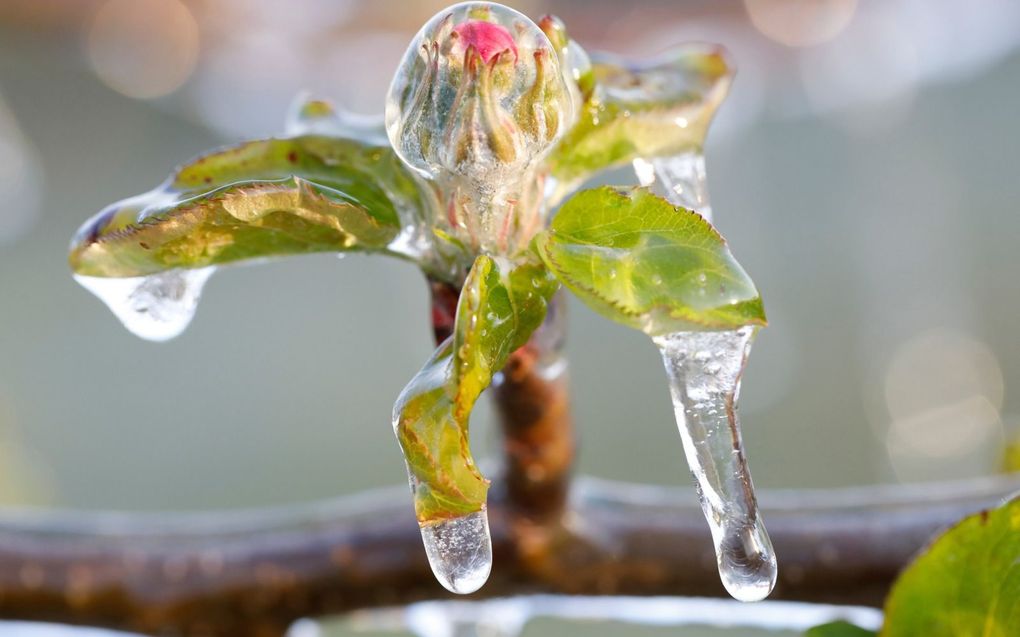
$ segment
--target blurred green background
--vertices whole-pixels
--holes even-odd
[[[380,258],[313,257],[221,271],[210,281],[192,328],[174,342],[153,345],[130,336],[101,303],[73,282],[66,265],[66,244],[78,225],[105,204],[157,185],[175,164],[211,146],[281,131],[285,107],[304,88],[358,112],[378,112],[393,69],[412,35],[444,2],[91,0],[79,2],[5,1],[0,14],[0,504],[96,509],[207,509],[259,506],[325,498],[405,480],[389,421],[392,401],[432,350],[423,278],[410,266]],[[585,47],[644,56],[686,39],[720,42],[732,50],[740,73],[707,143],[707,166],[717,224],[763,293],[772,324],[758,339],[742,389],[744,439],[758,488],[835,486],[978,476],[993,471],[1004,440],[1020,426],[1020,282],[1017,150],[1020,146],[1020,8],[1005,0],[968,3],[898,1],[633,1],[527,0],[513,5],[533,17],[556,12]],[[569,350],[582,472],[609,478],[688,486],[689,480],[658,355],[647,338],[572,305]],[[485,408],[474,419],[476,456],[496,447]],[[573,626],[579,634],[638,634],[629,628]],[[526,635],[562,634],[556,622],[531,626]],[[622,170],[609,180],[633,182]]]

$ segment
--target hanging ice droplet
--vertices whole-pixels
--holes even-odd
[[[675,414],[690,470],[695,478],[703,511],[711,528],[722,582],[732,596],[741,601],[760,601],[771,592],[777,578],[777,564],[773,549],[758,510],[752,482],[742,446],[737,410],[740,381],[757,327],[747,326],[734,331],[698,332],[680,332],[653,338],[661,351],[669,379]]]
[[[487,581],[492,565],[492,547],[486,511],[482,510],[464,516],[422,525],[421,532],[426,553],[434,575],[445,588],[454,593],[467,594],[475,592]]]
[[[76,280],[105,303],[129,331],[144,339],[152,341],[164,341],[176,337],[187,327],[194,315],[203,287],[215,269],[215,267],[188,270],[176,269],[143,277],[96,277],[75,275]]]
[[[704,157],[701,152],[692,151],[673,156],[648,160],[639,158],[633,161],[633,167],[640,184],[647,187],[658,186],[664,197],[672,203],[697,212],[708,221],[712,222],[712,212],[708,195]]]

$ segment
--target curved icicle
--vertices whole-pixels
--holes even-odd
[[[661,351],[669,379],[676,417],[689,467],[696,481],[699,498],[713,536],[720,576],[728,592],[739,601],[758,601],[768,596],[777,580],[777,565],[774,551],[758,510],[752,482],[742,445],[737,410],[740,381],[757,327],[747,326],[732,331],[678,332],[653,338]]]

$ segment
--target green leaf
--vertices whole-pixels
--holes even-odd
[[[519,264],[480,255],[476,260],[466,280],[458,305],[454,334],[443,343],[401,394],[394,408],[394,427],[411,473],[418,521],[423,524],[468,514],[484,508],[488,483],[475,466],[468,443],[468,422],[475,402],[513,352],[523,345],[544,320],[548,302],[558,286],[541,262],[529,252]]]
[[[540,254],[557,278],[590,306],[610,319],[644,331],[652,336],[680,331],[733,329],[745,325],[766,325],[762,301],[752,281],[733,257],[721,235],[698,214],[675,206],[644,188],[604,187],[580,192],[565,203],[554,218],[549,229],[535,238]]]
[[[1020,497],[996,509],[988,510],[966,518],[939,537],[904,571],[894,585],[885,607],[886,620],[880,635],[886,637],[1014,637],[1020,629]]]
[[[866,630],[844,621],[837,621],[814,627],[810,629],[805,633],[805,637],[875,637],[876,633],[872,631]]]
[[[588,97],[577,122],[559,143],[548,159],[552,174],[560,184],[561,191],[569,191],[599,171],[628,163],[636,158],[650,159],[701,150],[708,126],[718,106],[727,94],[732,77],[732,68],[722,48],[696,44],[681,47],[648,64],[634,65],[605,56],[592,66],[596,89],[587,91]]]
[[[182,166],[165,183],[151,192],[113,204],[83,225],[71,246],[70,263],[76,274],[103,277],[128,277],[148,275],[174,268],[196,268],[258,258],[304,253],[386,249],[405,224],[426,213],[422,187],[389,148],[353,140],[314,135],[255,141],[209,153]]]
[[[1007,443],[1001,461],[1001,468],[1002,472],[1007,473],[1020,472],[1020,438]]]

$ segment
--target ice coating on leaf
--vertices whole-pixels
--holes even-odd
[[[616,188],[607,186],[578,192],[561,207],[547,230],[535,238],[541,256],[555,276],[589,306],[613,320],[654,335],[683,331],[735,329],[747,324],[764,325],[766,321],[763,305],[754,283],[733,256],[722,236],[700,215],[674,205],[644,188]]]
[[[671,157],[701,150],[708,127],[719,105],[727,94],[733,75],[732,66],[724,49],[712,45],[688,44],[672,50],[652,61],[638,64],[604,54],[595,57],[590,80],[593,84],[576,125],[565,135],[549,158],[551,174],[561,183],[553,198],[557,199],[597,172],[642,158],[649,161],[659,157]]]
[[[365,115],[354,113],[337,108],[332,102],[303,93],[297,96],[292,103],[286,117],[285,132],[288,137],[315,135],[354,139],[378,146],[389,145],[382,116]]]
[[[746,326],[735,331],[681,332],[655,337],[654,341],[660,349],[669,379],[675,414],[689,467],[696,481],[699,498],[714,541],[720,577],[728,592],[739,601],[760,601],[771,592],[777,578],[777,566],[774,552],[760,515],[742,444],[737,408],[741,378],[757,327]]]
[[[423,181],[406,168],[387,145],[378,146],[354,139],[312,134],[289,138],[257,140],[213,151],[179,167],[169,179],[150,192],[112,204],[84,223],[73,239],[68,260],[79,281],[104,278],[157,281],[175,280],[172,272],[199,270],[218,265],[290,255],[326,252],[381,251],[418,261],[425,269],[442,267],[419,238],[408,233],[407,228],[422,228],[435,203]],[[308,107],[313,128],[331,120],[330,110],[322,105]],[[88,289],[125,297],[125,284],[93,282]]]
[[[544,175],[538,164],[573,121],[573,101],[560,67],[560,58],[543,31],[524,15],[499,4],[479,2],[456,5],[439,13],[428,22],[411,43],[394,78],[387,97],[385,118],[388,136],[400,157],[409,165],[435,182],[446,215],[437,220],[441,230],[467,246],[489,253],[510,253],[525,245],[542,224],[543,205],[541,199]]]
[[[405,225],[421,225],[426,193],[419,182],[388,149],[355,140],[313,135],[290,138],[258,140],[211,152],[180,167],[166,182],[150,192],[111,205],[84,224],[72,242],[70,260],[75,273],[91,276],[140,276],[177,268],[196,268],[248,259],[315,252],[386,249]]]
[[[75,275],[77,281],[103,301],[130,332],[144,339],[152,341],[165,341],[178,336],[190,323],[193,317],[205,283],[214,271],[214,267],[192,270],[173,270],[141,277],[116,278]]]

